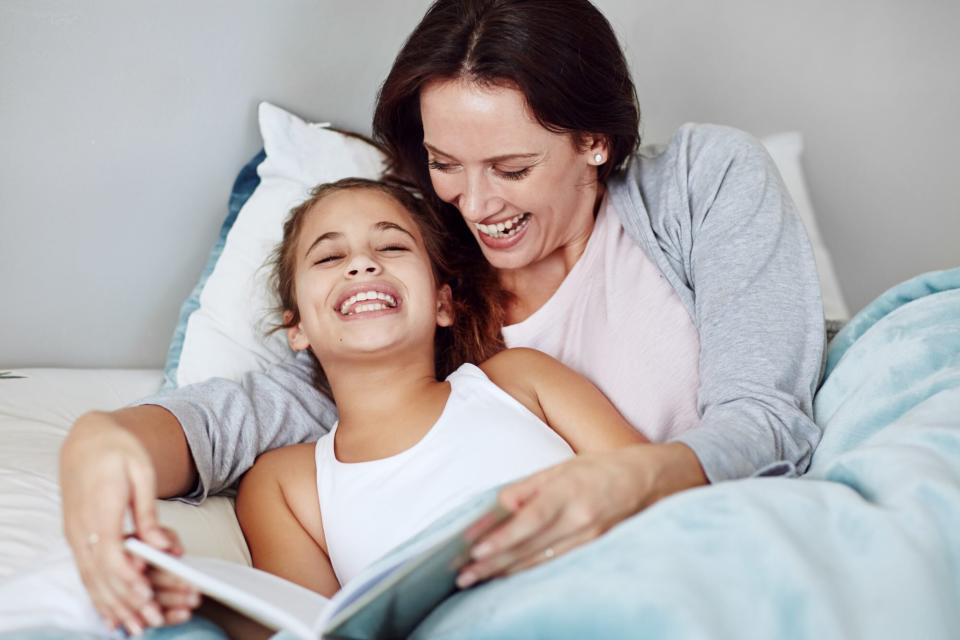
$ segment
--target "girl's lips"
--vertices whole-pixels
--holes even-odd
[[[518,244],[525,235],[528,230],[532,220],[528,220],[520,230],[515,234],[506,238],[495,238],[477,230],[477,235],[483,244],[492,249],[503,250],[509,249]]]
[[[375,319],[387,315],[400,312],[399,304],[397,307],[386,307],[386,308],[374,311],[355,312],[345,316],[341,314],[337,313],[341,320],[346,321],[354,321],[368,319]]]

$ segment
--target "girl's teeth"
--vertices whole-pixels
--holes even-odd
[[[361,292],[352,296],[343,303],[340,308],[340,314],[345,315],[369,311],[381,310],[398,306],[393,296],[382,292],[372,291]],[[374,300],[378,301],[370,304],[357,304],[366,301],[372,301]]]

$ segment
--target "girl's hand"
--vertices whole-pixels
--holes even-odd
[[[635,445],[608,452],[587,453],[533,475],[506,488],[500,494],[500,502],[514,514],[508,521],[479,540],[471,550],[472,562],[462,569],[457,580],[458,587],[465,588],[485,579],[512,574],[544,562],[598,537],[615,525],[661,498],[683,489],[706,484],[707,480],[693,451],[682,443]]]
[[[60,484],[62,489],[64,529],[83,582],[98,612],[112,628],[122,624],[130,633],[139,634],[148,626],[163,625],[163,618],[144,573],[146,563],[123,550],[123,519],[128,506],[132,508],[138,537],[164,551],[170,544],[157,523],[154,502],[156,496],[154,471],[149,455],[137,438],[125,430],[107,413],[93,412],[84,415],[75,423],[61,451],[60,462]]]
[[[156,603],[160,606],[164,621],[168,625],[184,623],[190,619],[193,610],[201,604],[200,592],[191,584],[177,576],[157,567],[147,566],[146,575],[155,594]],[[179,538],[173,530],[163,527],[163,531],[170,541],[170,547],[167,552],[175,556],[182,556],[183,550]]]

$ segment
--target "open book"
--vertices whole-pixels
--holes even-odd
[[[442,529],[417,544],[412,554],[399,554],[395,563],[385,565],[373,575],[361,574],[329,599],[284,579],[253,568],[212,558],[185,555],[178,558],[158,550],[134,538],[128,538],[125,543],[127,550],[195,585],[199,591],[269,628],[286,631],[304,640],[316,640],[320,638],[346,638],[353,639],[406,637],[434,608],[455,591],[456,574],[467,562],[469,548],[474,541],[508,517],[509,513],[495,502],[480,515]]]

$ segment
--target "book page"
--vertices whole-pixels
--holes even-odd
[[[126,550],[141,557],[153,565],[167,570],[196,586],[199,591],[240,612],[268,627],[287,631],[304,640],[314,640],[317,636],[313,628],[329,603],[328,599],[310,590],[263,571],[213,558],[186,556],[178,558],[158,550],[134,538],[128,538],[125,542]]]
[[[455,579],[460,568],[467,563],[469,546],[485,533],[508,518],[510,514],[495,501],[478,514],[474,512],[448,526],[443,527],[398,555],[397,561],[383,567],[374,574],[352,581],[333,597],[314,629],[336,637],[404,637],[435,607],[456,590]]]

